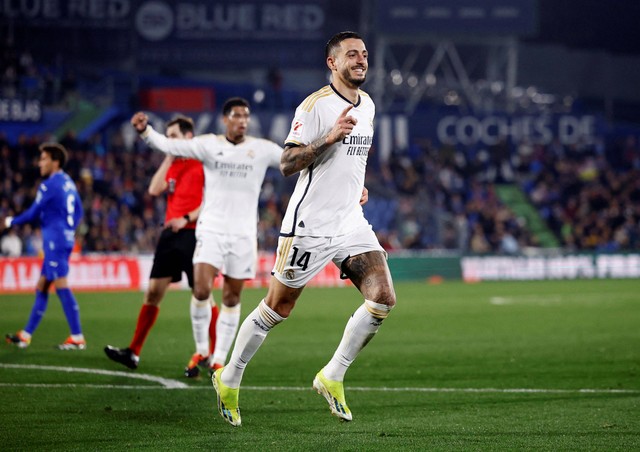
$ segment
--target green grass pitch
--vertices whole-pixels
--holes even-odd
[[[355,420],[343,424],[331,415],[325,401],[310,388],[314,374],[327,362],[340,339],[347,318],[363,300],[354,288],[306,289],[289,319],[273,330],[247,369],[240,395],[243,426],[237,429],[225,423],[215,410],[215,394],[207,378],[189,381],[181,374],[194,348],[189,319],[189,293],[170,292],[161,306],[160,316],[143,349],[140,366],[135,373],[106,359],[102,349],[107,344],[127,346],[142,302],[142,293],[77,293],[88,350],[64,353],[53,348],[69,334],[57,296],[52,294],[47,312],[28,350],[18,350],[4,343],[0,348],[0,434],[2,450],[270,450],[320,451],[439,450],[640,450],[640,281],[632,280],[480,283],[446,282],[442,284],[397,283],[398,304],[375,337],[350,369],[345,380],[346,396]],[[32,295],[3,295],[0,299],[0,333],[13,332],[23,327],[31,308]],[[246,290],[242,301],[243,317],[254,308],[266,290]]]

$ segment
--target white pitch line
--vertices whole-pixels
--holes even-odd
[[[450,393],[454,392],[463,393],[594,393],[613,394],[617,393],[630,394],[640,394],[640,389],[636,390],[632,389],[549,389],[523,388],[443,388],[409,387],[394,388],[386,387],[346,387],[350,391],[373,392],[419,392],[442,393]],[[259,390],[288,390],[286,391],[298,390],[305,391],[310,389],[310,387],[283,387],[273,386],[267,387],[247,386],[242,389]]]
[[[640,394],[640,390],[626,389],[553,389],[531,388],[436,388],[414,387],[393,388],[385,387],[348,387],[348,391],[371,392],[400,392],[445,393],[518,393],[543,394]],[[210,385],[178,387],[157,386],[123,385],[77,384],[43,384],[21,383],[0,383],[0,387],[54,388],[114,389],[135,390],[161,390],[172,389],[203,390],[212,391]],[[305,387],[298,386],[294,387],[276,386],[243,386],[242,390],[263,391],[312,391],[311,386]]]
[[[209,385],[191,386],[179,381],[155,376],[147,374],[84,368],[75,368],[56,366],[24,365],[20,364],[6,364],[0,363],[0,368],[7,368],[41,370],[85,373],[112,376],[118,376],[149,381],[158,383],[162,386],[134,385],[85,384],[7,383],[0,383],[0,387],[64,388],[113,389],[151,390],[160,389],[175,389],[212,390]],[[554,389],[532,388],[438,388],[416,387],[348,387],[348,391],[373,392],[459,393],[527,393],[562,394],[640,394],[640,389]],[[242,386],[243,390],[266,391],[311,391],[311,386]]]
[[[184,383],[176,380],[164,378],[146,374],[117,371],[112,371],[99,369],[81,368],[54,366],[29,365],[15,364],[6,364],[0,363],[0,368],[28,369],[52,371],[85,373],[110,376],[118,376],[149,381],[158,383],[167,389],[184,389],[189,387]]]
[[[489,299],[490,304],[497,305],[505,305],[519,303],[532,303],[546,305],[546,304],[559,303],[563,301],[562,297],[558,295],[545,296],[527,295],[520,296],[504,297],[497,296],[493,296]]]

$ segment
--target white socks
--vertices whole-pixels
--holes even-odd
[[[239,388],[244,370],[246,366],[265,339],[268,333],[273,327],[282,322],[285,319],[267,306],[263,299],[257,307],[246,318],[240,327],[236,340],[236,344],[230,358],[221,375],[221,379],[224,384],[232,388]]]
[[[217,364],[224,366],[226,359],[237,332],[240,321],[241,309],[241,305],[239,302],[236,306],[230,307],[222,305],[216,324],[216,342],[213,356],[210,360],[210,365]]]
[[[364,304],[359,307],[350,318],[345,328],[342,339],[332,358],[323,370],[323,374],[327,379],[335,381],[343,381],[345,373],[358,354],[367,344],[377,332],[382,322],[389,314],[391,307],[386,305],[373,302],[369,300],[365,300]]]
[[[341,342],[332,358],[322,371],[327,379],[335,381],[343,381],[345,373],[358,354],[376,334],[382,322],[389,314],[392,307],[366,300],[348,320]],[[256,309],[249,314],[240,327],[233,352],[221,375],[222,383],[231,388],[238,388],[240,384],[246,366],[263,342],[271,329],[285,319],[267,306],[263,299]]]
[[[212,295],[206,300],[201,301],[196,299],[192,294],[190,308],[190,313],[194,340],[196,345],[196,352],[205,357],[209,355],[209,325],[211,321],[211,307],[214,302]]]

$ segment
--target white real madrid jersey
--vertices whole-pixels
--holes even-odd
[[[153,148],[171,155],[194,158],[203,162],[205,181],[203,205],[197,223],[197,230],[234,235],[257,235],[257,216],[259,195],[266,171],[269,166],[279,167],[282,148],[268,140],[246,136],[244,141],[238,144],[230,143],[224,135],[205,134],[189,139],[170,139],[159,133],[149,126],[142,135],[146,143]]]
[[[281,231],[283,235],[330,237],[342,235],[368,223],[359,202],[363,189],[368,154],[373,138],[373,123],[375,112],[375,105],[369,95],[359,90],[359,100],[347,114],[357,119],[357,123],[350,134],[341,141],[332,145],[309,167],[301,171],[284,218]],[[307,97],[297,108],[286,143],[287,146],[304,146],[328,134],[343,110],[352,104],[334,89],[332,85],[328,85]]]

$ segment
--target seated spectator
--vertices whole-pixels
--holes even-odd
[[[22,252],[22,242],[15,229],[9,229],[5,235],[0,240],[0,250],[3,255],[9,257],[17,257],[21,256]]]

